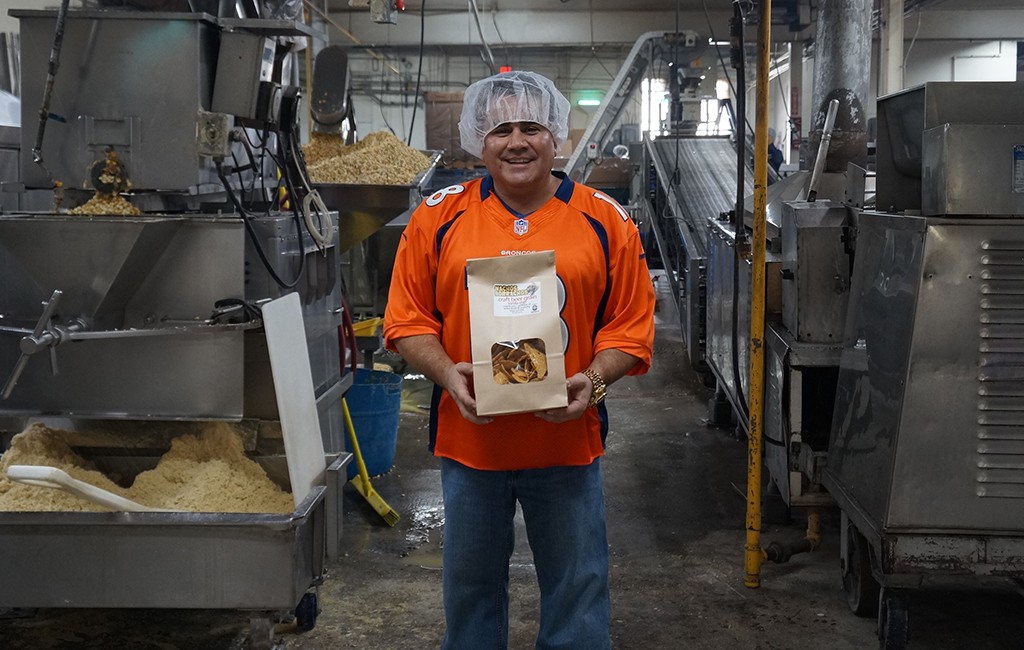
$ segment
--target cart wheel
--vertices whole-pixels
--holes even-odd
[[[898,590],[882,590],[879,599],[878,628],[878,634],[880,642],[880,650],[905,650],[909,641],[909,610],[907,596]]]
[[[318,601],[316,593],[312,592],[307,592],[303,596],[295,609],[296,626],[297,630],[303,632],[312,630],[315,626],[318,614]]]
[[[880,586],[872,574],[871,559],[869,545],[861,533],[851,524],[847,527],[848,547],[847,564],[846,571],[843,576],[843,587],[848,605],[855,615],[862,617],[870,617],[879,613],[879,594]]]

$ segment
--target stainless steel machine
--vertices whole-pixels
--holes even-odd
[[[717,255],[722,259],[717,247],[723,241],[722,236],[732,228],[727,217],[736,205],[737,178],[735,145],[727,136],[663,136],[644,142],[642,160],[646,175],[646,195],[639,203],[645,230],[651,233],[675,300],[690,364],[696,370],[711,377],[711,358],[730,353],[725,340],[715,340],[707,324],[713,319],[725,317],[724,309],[731,315],[732,275],[711,277],[709,260]],[[744,179],[744,189],[749,192],[754,188],[749,175]],[[722,379],[732,385],[736,383],[730,370]],[[716,294],[724,291],[730,294],[727,298]]]
[[[311,627],[317,609],[309,591],[323,579],[325,559],[335,554],[341,527],[340,489],[348,456],[343,449],[341,398],[352,379],[342,371],[357,355],[339,333],[344,318],[336,215],[303,200],[312,193],[296,156],[299,95],[288,69],[296,38],[314,34],[301,23],[253,17],[216,17],[203,13],[84,11],[11,11],[21,22],[22,111],[21,173],[26,191],[54,191],[60,210],[0,213],[0,426],[9,436],[30,419],[50,419],[88,435],[102,421],[138,435],[139,443],[112,448],[102,437],[78,449],[101,468],[118,468],[129,477],[155,463],[154,439],[187,431],[196,422],[228,419],[247,431],[246,449],[281,486],[288,488],[279,404],[260,306],[294,292],[300,301],[303,329],[289,333],[305,342],[316,408],[326,459],[318,481],[290,515],[241,515],[226,513],[0,513],[0,552],[8,569],[0,586],[0,607],[125,607],[238,609],[251,612],[251,646],[270,648],[275,614],[293,610]],[[141,210],[134,216],[86,216],[65,212],[105,187],[100,165],[114,152],[127,182],[114,188]],[[50,60],[62,51],[62,63],[55,75]],[[55,32],[63,31],[63,44],[55,48]],[[46,119],[35,130],[41,105]],[[280,200],[286,189],[291,210]]]
[[[1021,379],[1018,338],[1019,283],[1024,202],[1024,88],[1014,83],[931,83],[878,100],[877,173],[854,166],[822,176],[815,201],[809,201],[806,172],[768,187],[763,461],[779,497],[787,507],[839,506],[842,513],[841,557],[844,589],[852,611],[862,616],[878,616],[881,648],[906,647],[911,592],[933,577],[1024,577],[1024,526],[1020,508],[1018,390]],[[730,394],[748,395],[750,263],[739,258],[732,225],[720,220],[712,224],[708,261],[707,361]],[[768,550],[770,559],[788,560],[785,543]]]
[[[842,512],[843,585],[851,608],[859,615],[878,617],[882,648],[906,646],[910,592],[932,576],[1024,577],[1024,520],[1020,507],[1021,427],[1020,264],[1024,247],[1024,86],[1018,83],[931,83],[878,100],[877,168],[870,171],[852,161],[814,178],[802,171],[768,185],[763,411],[763,459],[772,493],[785,508],[839,507]],[[635,194],[642,219],[652,226],[663,268],[671,277],[692,366],[705,362],[723,399],[712,401],[714,421],[743,423],[749,396],[751,267],[742,242],[751,225],[752,199],[748,194],[741,227],[726,215],[737,178],[725,155],[711,153],[712,139],[683,138],[679,156],[663,139],[647,140]],[[806,541],[770,545],[768,558],[784,562],[796,550],[812,549],[810,524]]]
[[[880,99],[876,209],[858,214],[856,248],[828,453],[822,481],[842,510],[844,585],[851,608],[861,614],[877,614],[883,648],[900,648],[907,644],[910,592],[932,576],[1024,577],[1023,403],[1024,365],[1021,356],[1021,268],[1024,238],[1024,88],[1018,83],[930,83]]]
[[[813,174],[803,170],[782,178],[768,165],[765,235],[764,337],[758,344],[765,358],[760,425],[769,490],[778,496],[769,501],[784,507],[829,505],[833,501],[820,483],[825,462],[851,274],[854,214],[873,198],[874,174],[865,170],[864,161],[847,156]],[[735,71],[735,115],[730,111],[731,132],[719,137],[657,138],[645,143],[643,175],[633,195],[638,196],[644,222],[650,226],[679,311],[690,363],[717,392],[710,404],[710,422],[746,433],[750,416],[751,300],[753,207],[752,141],[746,124],[746,62],[754,57],[743,34],[747,18],[737,3],[731,25],[731,66]],[[838,123],[843,148],[866,152],[862,99],[867,90],[867,57],[857,57],[854,64],[825,67],[826,61],[843,61],[847,54],[840,50],[815,56],[815,102],[826,106],[835,95],[843,96]],[[843,49],[871,41],[866,29],[864,37],[847,35],[817,39]],[[822,164],[829,157],[819,152]]]
[[[809,171],[798,172],[768,187],[766,278],[768,291],[765,322],[764,462],[771,480],[771,491],[786,508],[829,506],[834,503],[821,484],[833,408],[835,384],[849,293],[855,211],[863,206],[872,178],[862,169],[852,164],[845,172],[822,175],[814,202],[807,200],[811,180]],[[749,368],[749,311],[750,288],[739,291],[740,313],[744,315],[737,340],[724,325],[730,321],[708,328],[718,333],[711,338],[738,341],[737,352],[743,361],[740,368]],[[742,395],[749,395],[748,375],[741,372]],[[721,369],[731,353],[715,356],[715,366]],[[749,267],[744,262],[741,282],[749,283]],[[733,255],[734,247],[721,248],[723,254]]]
[[[782,508],[831,506],[835,503],[822,484],[822,472],[825,467],[852,268],[856,215],[874,196],[874,175],[857,164],[845,165],[819,174],[812,180],[810,171],[798,171],[784,178],[768,169],[766,230],[765,377],[763,400],[764,461],[773,498],[769,502]],[[750,346],[751,276],[750,234],[753,223],[752,143],[743,120],[744,93],[738,92],[736,116],[727,101],[717,105],[730,116],[731,130],[724,134],[709,125],[694,130],[685,110],[673,112],[667,134],[647,137],[631,150],[630,159],[637,163],[630,204],[645,240],[653,273],[663,272],[675,305],[690,367],[717,390],[710,406],[712,424],[736,427],[744,434],[748,422]],[[686,45],[685,34],[652,34],[642,36],[631,54],[584,137],[601,142],[647,71],[647,63],[657,57],[681,57],[668,69],[681,68],[701,49]],[[737,45],[744,42],[740,19],[733,21],[733,66],[739,79],[748,53]],[[569,168],[585,170],[584,155],[578,148]],[[679,99],[700,102],[700,94],[679,93]],[[791,555],[786,544],[778,557]],[[743,80],[735,86],[740,92],[747,86]],[[850,106],[849,114],[863,114]]]
[[[705,357],[708,351],[706,320],[708,316],[708,258],[716,220],[735,207],[737,194],[736,143],[732,134],[718,132],[714,105],[726,109],[717,99],[700,57],[709,55],[707,40],[692,30],[673,32],[647,32],[638,38],[563,168],[571,178],[599,187],[624,204],[639,224],[652,264],[660,267],[671,289],[670,296],[678,309],[680,331],[686,344],[690,365],[703,373],[709,372]],[[647,101],[669,104],[661,123],[652,124],[641,142],[629,142],[629,161],[604,156],[628,125],[639,134],[637,108]],[[627,176],[634,168],[632,187],[614,188],[603,186],[596,177],[612,162],[617,175]],[[741,185],[747,193],[753,189],[749,175]],[[620,189],[630,196],[628,202],[616,194]],[[663,99],[652,89],[664,87]]]

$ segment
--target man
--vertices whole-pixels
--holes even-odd
[[[768,164],[777,172],[779,171],[780,167],[785,161],[783,152],[776,146],[777,136],[776,131],[772,128],[768,128],[768,144],[767,148],[768,156]]]
[[[541,593],[540,626],[536,648],[609,648],[608,550],[600,462],[607,430],[604,389],[624,375],[647,372],[652,354],[654,293],[636,226],[613,199],[551,171],[556,150],[567,136],[569,104],[550,80],[532,72],[510,72],[480,80],[466,89],[460,127],[462,148],[483,159],[489,176],[442,189],[424,200],[411,217],[397,251],[384,324],[385,344],[435,383],[430,424],[430,448],[440,459],[445,516],[442,582],[447,628],[442,647],[447,650],[483,650],[507,648],[509,560],[513,551],[516,502],[522,508]],[[480,418],[476,412],[472,381],[468,294],[465,278],[467,259],[535,252],[554,249],[559,282],[568,407],[532,413]]]

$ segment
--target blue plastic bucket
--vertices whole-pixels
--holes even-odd
[[[402,376],[390,372],[357,368],[352,386],[345,397],[368,474],[374,476],[384,474],[392,467],[396,449],[401,399]],[[347,468],[349,480],[359,472],[354,458]],[[348,434],[348,428],[346,423],[344,429],[345,449],[352,452]]]

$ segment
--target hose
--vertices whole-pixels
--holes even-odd
[[[322,246],[325,246],[331,243],[333,239],[333,234],[329,214],[329,210],[317,190],[313,189],[304,196],[302,203],[302,207],[303,217],[308,231],[312,238]],[[322,231],[314,221],[312,217],[313,211],[313,207],[321,217],[321,223],[326,225]]]
[[[740,119],[735,119],[737,156],[737,178],[736,197],[732,223],[734,232],[734,246],[732,288],[731,335],[732,370],[739,418],[744,431],[749,430],[749,410],[742,388],[739,358],[739,280],[742,257],[747,245],[744,217],[746,150],[746,84],[743,17],[738,1],[733,3],[734,14],[730,22],[730,58],[737,75],[736,92],[736,111]]]
[[[304,194],[301,204],[302,216],[308,232],[319,248],[323,249],[333,242],[333,230],[328,208],[317,190],[313,188],[309,180],[304,157],[301,149],[298,145],[298,132],[286,131],[281,135],[286,141],[284,151],[286,164],[282,165],[282,175],[291,196],[296,196],[294,183],[290,175],[291,170],[295,172]],[[313,218],[314,208],[320,217],[320,227],[316,224]],[[293,167],[289,167],[287,162],[291,162]]]
[[[42,148],[46,126],[49,116],[49,109],[55,77],[59,66],[60,56],[65,29],[67,13],[70,0],[62,0],[58,10],[53,43],[50,54],[47,73],[42,102],[39,112],[39,122],[35,144],[32,150],[33,162],[41,167],[46,174],[47,178],[52,180],[49,170],[45,166],[42,155]]]

